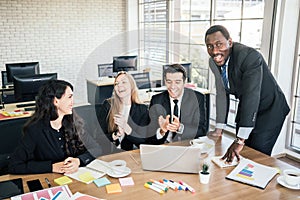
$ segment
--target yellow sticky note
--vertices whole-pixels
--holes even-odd
[[[65,185],[71,183],[72,181],[69,177],[65,176],[62,176],[62,177],[54,179],[54,182],[59,185]]]
[[[79,178],[80,180],[85,183],[89,183],[93,181],[94,179],[95,181],[95,179],[90,172],[86,172],[81,174],[80,173]]]
[[[118,193],[122,192],[122,191],[121,187],[119,183],[114,184],[106,185],[106,189],[108,194],[113,193]]]

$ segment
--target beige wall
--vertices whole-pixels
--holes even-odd
[[[86,100],[85,80],[83,79],[78,82],[78,78],[83,70],[84,64],[91,53],[108,40],[124,32],[126,28],[126,1],[120,0],[0,0],[0,70],[5,70],[4,64],[14,62],[39,61],[41,73],[57,72],[60,79],[64,79],[71,82],[76,86],[75,91],[76,102],[80,103]],[[102,56],[98,56],[96,63],[105,63],[113,61],[111,55]],[[96,73],[96,66],[89,66]],[[117,43],[122,45],[122,42]],[[115,45],[109,45],[110,47]]]

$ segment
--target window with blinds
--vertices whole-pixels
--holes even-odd
[[[264,0],[139,0],[140,56],[140,63],[147,68],[151,68],[151,79],[158,79],[162,77],[162,65],[173,63],[192,63],[191,82],[195,84],[199,87],[209,89],[211,93],[211,119],[215,121],[215,94],[214,77],[209,73],[208,60],[209,57],[207,52],[204,38],[206,30],[213,24],[221,24],[228,28],[234,41],[242,43],[255,48],[259,50],[261,45],[262,31],[264,16]],[[235,119],[238,102],[232,95],[230,105],[230,110],[228,118],[228,123],[230,127],[235,128]]]
[[[295,66],[295,71],[294,75],[295,85],[294,93],[295,93],[293,100],[294,102],[294,106],[291,108],[292,118],[291,124],[292,130],[289,138],[288,145],[291,150],[298,152],[300,152],[300,69],[299,71],[300,65],[300,48],[299,41],[298,41],[299,49],[298,47],[297,66]],[[300,40],[300,34],[297,39]]]
[[[151,78],[153,80],[162,80],[162,65],[166,63],[167,58],[168,46],[168,36],[167,32],[168,28],[168,1],[164,0],[159,1],[147,0],[140,0],[139,4],[140,16],[139,14],[140,34],[140,65],[144,68],[150,68]]]

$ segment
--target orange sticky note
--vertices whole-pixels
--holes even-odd
[[[122,192],[122,191],[121,187],[119,183],[114,184],[106,185],[106,189],[108,194],[113,193],[118,193]]]

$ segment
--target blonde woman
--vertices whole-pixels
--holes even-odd
[[[100,110],[100,115],[106,117],[100,117],[99,122],[103,131],[110,140],[112,142],[119,148],[125,150],[131,150],[139,146],[139,144],[144,143],[147,126],[149,122],[148,107],[140,102],[138,95],[138,90],[135,82],[132,76],[125,72],[119,72],[115,79],[114,86],[114,90],[111,98],[104,101],[103,105]]]

